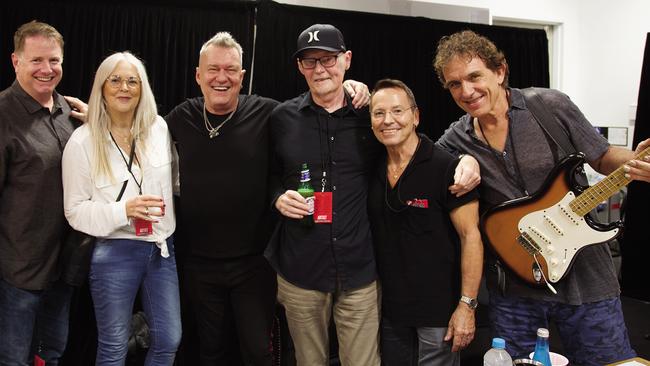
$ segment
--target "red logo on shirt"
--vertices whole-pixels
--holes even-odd
[[[415,198],[411,200],[407,200],[406,203],[409,206],[420,208],[428,208],[428,199],[421,199]]]

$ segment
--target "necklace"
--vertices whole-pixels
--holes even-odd
[[[486,144],[493,150],[495,150],[490,143],[486,135],[483,130],[482,125],[475,116],[474,118],[474,122],[478,124],[480,132],[485,140]]]
[[[394,180],[397,180],[400,176],[404,170],[409,161],[400,164],[393,168],[392,169],[388,163],[387,165],[388,169]]]
[[[112,130],[108,132],[112,133],[111,134],[111,136],[117,137],[120,142],[128,146],[131,142],[131,133],[130,131],[125,135],[117,132],[117,130]]]
[[[392,176],[392,177],[396,182],[408,165],[413,159],[420,145],[421,140],[418,136],[417,143],[415,149],[411,155],[408,160],[400,164],[394,164],[397,165],[393,168],[391,168],[389,162],[389,158],[386,159],[387,173]]]
[[[225,123],[229,121],[237,110],[237,108],[234,109],[223,122],[220,123],[216,128],[212,126],[208,118],[206,110],[206,105],[204,101],[203,112],[203,114],[205,126],[209,134],[210,139],[219,136],[220,132],[219,131]]]

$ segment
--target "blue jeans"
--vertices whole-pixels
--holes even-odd
[[[124,365],[125,361],[134,301],[139,289],[150,332],[150,347],[145,360],[145,366],[162,365],[172,365],[181,339],[180,303],[173,241],[171,237],[167,240],[170,256],[166,258],[161,257],[159,248],[154,243],[123,239],[98,240],[92,256],[89,278],[90,289],[96,316],[98,332],[98,344],[96,366],[111,365]]]
[[[447,327],[415,327],[398,325],[392,324],[390,320],[382,316],[381,327],[381,349],[382,365],[387,366],[443,366],[460,365],[460,353],[451,351],[451,342],[446,342],[443,340],[447,330]]]
[[[529,353],[534,351],[537,329],[541,327],[548,328],[550,320],[554,322],[558,330],[558,335],[551,334],[550,337],[559,336],[563,344],[564,354],[572,365],[602,365],[637,356],[630,345],[619,297],[580,305],[571,305],[554,302],[535,300],[512,296],[501,296],[491,291],[490,296],[490,321],[494,337],[500,337],[506,339],[506,349],[513,359],[528,357]]]
[[[62,281],[55,282],[50,288],[40,291],[22,290],[0,279],[0,338],[0,366],[24,366],[33,365],[33,360],[35,353],[47,362],[48,366],[57,365],[65,347],[68,335],[68,325],[71,297],[73,289]]]

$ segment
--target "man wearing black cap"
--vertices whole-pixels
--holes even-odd
[[[332,311],[339,341],[339,356],[342,365],[379,365],[378,337],[379,315],[378,303],[379,291],[366,204],[368,178],[372,163],[381,149],[371,132],[367,107],[356,111],[342,85],[345,72],[350,66],[352,54],[346,48],[341,31],[330,25],[316,24],[303,31],[298,38],[296,56],[298,68],[307,81],[310,91],[277,106],[270,117],[271,145],[275,158],[272,164],[271,192],[275,207],[283,217],[265,254],[278,273],[278,300],[285,308],[290,332],[294,342],[298,365],[328,365],[329,348],[328,327]],[[300,219],[311,214],[306,200],[295,190],[299,182],[298,175],[302,163],[307,163],[317,192],[313,225],[304,225]]]

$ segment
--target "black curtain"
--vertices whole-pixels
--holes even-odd
[[[57,90],[63,94],[78,96],[84,100],[88,98],[94,74],[101,61],[113,52],[129,50],[144,61],[159,108],[159,113],[163,115],[186,98],[201,94],[195,80],[195,70],[201,45],[218,31],[230,31],[246,51],[252,49],[254,13],[255,3],[238,1],[212,3],[204,1],[130,2],[119,0],[99,3],[68,1],[15,1],[3,3],[0,18],[0,32],[3,36],[0,46],[1,69],[0,76],[0,90],[10,85],[15,77],[9,56],[13,50],[13,35],[20,24],[36,19],[53,25],[64,36],[64,76]],[[244,65],[250,65],[250,52],[244,52]]]
[[[306,90],[307,86],[292,56],[296,48],[296,39],[302,30],[315,23],[331,23],[342,31],[348,48],[352,51],[352,65],[345,77],[366,82],[371,88],[377,80],[387,77],[401,79],[413,90],[421,111],[420,131],[436,139],[449,124],[463,114],[437,80],[432,64],[438,40],[443,36],[465,29],[471,29],[493,40],[505,53],[511,69],[510,85],[516,87],[538,86],[549,87],[548,42],[544,31],[443,21],[419,17],[394,16],[370,13],[344,11],[262,2],[258,7],[255,73],[253,92],[282,100],[293,97]]]
[[[647,183],[639,182],[633,182],[629,185],[625,208],[625,231],[621,241],[622,265],[622,290],[624,295],[633,297],[650,302],[650,289],[646,282],[648,277],[645,271],[647,266],[647,260],[650,256],[650,247],[648,243],[648,234],[645,230],[648,216],[646,206],[650,200],[650,187]],[[634,132],[633,147],[650,136],[650,32],[647,37],[640,83]]]
[[[439,84],[432,67],[436,44],[441,37],[463,29],[471,29],[492,39],[506,54],[510,67],[510,85],[517,87],[537,86],[549,87],[547,40],[544,31],[443,21],[417,17],[408,17],[323,9],[280,4],[269,1],[184,1],[172,0],[157,2],[143,0],[135,3],[120,0],[98,4],[72,1],[43,1],[3,4],[0,19],[0,31],[4,36],[0,45],[0,88],[5,88],[13,81],[14,75],[9,56],[13,49],[11,37],[19,25],[33,19],[48,22],[57,28],[65,37],[64,77],[58,89],[61,93],[78,96],[84,99],[88,97],[94,72],[101,61],[113,51],[130,50],[145,61],[161,115],[186,98],[201,94],[193,78],[200,45],[217,31],[229,30],[244,48],[244,66],[248,70],[243,91],[248,92],[248,79],[253,71],[253,93],[284,100],[304,92],[307,87],[292,58],[298,33],[313,23],[332,23],[344,33],[348,47],[353,53],[352,67],[345,77],[365,82],[371,87],[379,79],[389,77],[401,79],[413,89],[422,113],[421,131],[436,139],[451,122],[463,113]],[[254,69],[251,62],[255,20],[257,24],[257,44]]]

